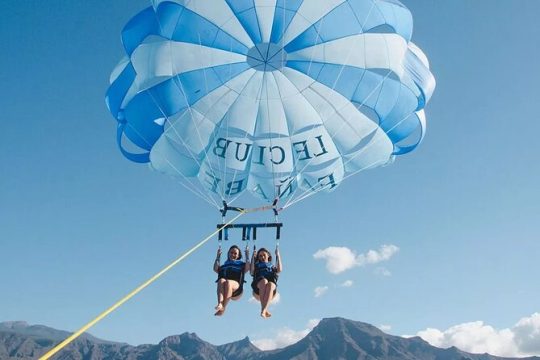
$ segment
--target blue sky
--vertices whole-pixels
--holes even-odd
[[[539,243],[538,239],[540,166],[534,150],[540,127],[537,105],[540,94],[539,48],[533,40],[540,37],[540,2],[533,0],[410,0],[404,2],[413,13],[415,24],[413,39],[428,55],[438,86],[427,108],[428,132],[420,148],[387,167],[366,171],[347,180],[334,193],[317,195],[288,209],[281,218],[285,225],[281,249],[285,268],[279,282],[281,300],[272,307],[274,316],[266,321],[258,317],[258,306],[244,299],[231,305],[223,319],[214,318],[215,276],[211,268],[218,242],[209,243],[89,331],[98,337],[135,344],[156,343],[165,336],[190,331],[217,345],[248,336],[262,346],[281,346],[301,336],[318,318],[338,316],[371,323],[397,335],[422,334],[439,347],[456,344],[467,350],[515,355],[540,353],[540,337],[519,344],[509,336],[540,328]],[[115,144],[115,123],[104,103],[109,74],[123,54],[119,34],[126,21],[149,4],[146,0],[92,1],[27,0],[0,4],[1,65],[0,176],[0,270],[1,276],[0,321],[21,320],[67,330],[79,328],[212,231],[220,218],[217,212],[174,181],[122,157]],[[356,255],[352,267],[334,275],[326,268],[330,246],[345,248],[333,258],[343,261],[349,250]],[[481,348],[475,343],[457,344],[459,333],[480,334],[505,346]],[[269,235],[259,240],[259,246],[274,247]],[[326,258],[313,257],[320,249]],[[385,244],[388,257],[381,256]]]

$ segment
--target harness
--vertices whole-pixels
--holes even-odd
[[[262,278],[266,278],[270,280],[270,278],[271,278],[277,281],[278,276],[272,263],[270,262],[258,262],[256,263],[255,264],[255,270],[253,278],[256,280],[258,280]]]
[[[245,263],[240,260],[226,260],[222,266],[221,264],[218,275],[218,279],[223,278],[236,281],[242,286],[244,279],[244,275]]]

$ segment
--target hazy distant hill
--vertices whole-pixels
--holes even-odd
[[[513,359],[483,354],[470,354],[453,347],[446,349],[433,347],[419,337],[407,338],[389,335],[369,324],[340,318],[323,319],[305,338],[285,348],[271,351],[261,351],[252,344],[248,338],[228,344],[216,346],[201,339],[194,333],[186,333],[165,338],[159,344],[134,346],[106,341],[87,335],[76,340],[53,358],[57,360],[230,360],[252,359],[259,360],[339,360],[495,360]],[[36,359],[69,335],[69,333],[39,325],[31,326],[24,322],[0,322],[0,360],[9,360]],[[530,357],[525,359],[540,360],[540,357]]]

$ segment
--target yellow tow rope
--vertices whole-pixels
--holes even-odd
[[[230,225],[240,217],[246,213],[242,211],[238,215],[208,236],[188,251],[176,259],[156,274],[128,294],[109,308],[103,312],[94,319],[82,327],[66,339],[43,355],[39,360],[47,360],[74,340],[90,328],[108,315],[127,301],[141,291],[160,277],[204,244],[228,225]]]

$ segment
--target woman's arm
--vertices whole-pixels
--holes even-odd
[[[217,251],[216,259],[215,260],[213,266],[213,270],[217,273],[219,273],[220,265],[221,248],[219,247]]]
[[[275,251],[276,259],[276,272],[279,273],[282,271],[282,263],[279,250],[277,246]]]

